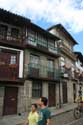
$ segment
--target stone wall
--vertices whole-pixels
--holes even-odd
[[[27,112],[28,112],[29,108],[30,110],[31,102],[31,89],[32,91],[31,87],[32,83],[31,85],[31,81],[26,80],[24,84],[24,86],[20,86],[19,88],[18,97],[18,113]]]
[[[74,101],[73,88],[73,81],[71,80],[70,79],[67,83],[68,96],[68,103],[73,103]]]

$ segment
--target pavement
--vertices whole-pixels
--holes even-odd
[[[27,113],[22,113],[20,116],[18,115],[2,116],[0,118],[0,125],[22,125],[22,124],[25,120],[27,117]],[[52,115],[53,117],[63,113],[68,112],[74,109],[77,105],[78,104],[73,103],[75,104],[67,104],[62,107],[63,108],[53,110],[52,113]]]
[[[75,120],[65,125],[83,125],[83,116],[82,118]]]
[[[52,124],[50,125],[83,125],[83,113],[82,113],[80,118],[79,119],[75,119],[75,118],[73,114],[73,110],[71,110],[71,111],[63,113],[64,114],[60,114],[56,116],[52,117]]]

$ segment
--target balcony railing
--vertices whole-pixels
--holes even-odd
[[[17,65],[13,65],[13,64],[8,65],[4,64],[5,65],[0,65],[0,79],[14,80],[17,79],[18,73]]]
[[[78,75],[76,75],[76,73],[70,69],[66,68],[56,68],[58,69],[53,68],[49,68],[45,66],[40,65],[40,64],[31,63],[29,64],[28,65],[26,69],[28,69],[26,72],[26,73],[29,79],[30,78],[43,78],[41,79],[45,78],[43,79],[54,80],[59,80],[63,78],[72,79],[79,79]],[[83,77],[80,77],[80,80],[83,80]]]
[[[12,44],[17,45],[22,45],[23,42],[21,37],[17,38],[13,37],[14,36],[10,36],[6,35],[8,36],[0,34],[0,42],[3,43],[11,44],[14,45]]]
[[[47,79],[56,80],[60,78],[60,71],[61,73],[60,69],[55,69],[49,68],[45,66],[43,66],[39,64],[39,65],[34,63],[30,63],[27,67],[28,67],[28,72],[27,73],[28,75],[27,76],[31,78],[43,78]]]
[[[74,59],[75,59],[75,55],[71,49],[69,48],[62,42],[59,46],[59,48],[63,51],[69,56]]]
[[[74,75],[72,71],[70,70],[72,69],[65,68],[61,68],[61,77],[66,78],[74,78]]]
[[[60,49],[57,48],[52,46],[48,46],[48,43],[44,43],[46,42],[41,40],[36,39],[32,39],[28,38],[26,40],[26,44],[28,44],[38,48],[41,50],[47,51],[54,54],[59,55],[60,53]]]
[[[67,68],[63,67],[65,68],[61,68],[61,75],[62,77],[71,79],[80,80],[80,81],[83,80],[83,74],[79,74],[81,73],[77,72],[75,68],[72,70],[72,68]]]

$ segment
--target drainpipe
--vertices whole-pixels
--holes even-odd
[[[59,108],[61,108],[61,88],[60,90],[61,83],[61,79],[60,77],[59,88]]]

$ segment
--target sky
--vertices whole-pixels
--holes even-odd
[[[0,0],[0,8],[2,8],[12,12],[28,18],[32,20],[32,22],[40,26],[45,29],[46,29],[52,26],[53,25],[57,25],[55,24],[61,23],[68,31],[78,43],[75,48],[75,51],[81,51],[83,54],[83,40],[82,42],[83,36],[83,0]]]

